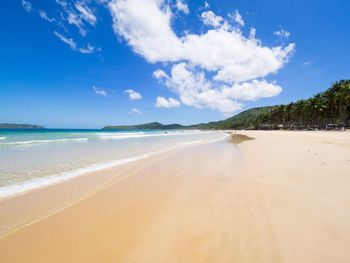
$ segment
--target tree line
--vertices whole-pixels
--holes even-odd
[[[258,129],[276,129],[280,128],[287,129],[328,129],[349,127],[350,103],[350,80],[341,80],[332,84],[329,89],[305,100],[300,100],[284,105],[275,106],[268,111],[259,115],[251,124],[251,128]]]

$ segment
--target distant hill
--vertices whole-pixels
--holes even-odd
[[[149,123],[137,125],[106,126],[102,129],[107,130],[159,130],[182,129],[241,129],[248,128],[254,121],[260,115],[268,112],[276,106],[268,106],[264,107],[250,109],[242,112],[234,116],[227,119],[221,121],[204,123],[186,126],[178,124],[172,124],[166,125],[156,122]]]
[[[21,124],[5,123],[0,123],[0,129],[45,129],[45,127],[39,125],[25,124]]]
[[[267,106],[265,107],[253,108],[242,112],[234,116],[227,119],[221,121],[205,123],[189,126],[187,127],[189,128],[204,129],[245,129],[254,128],[253,124],[257,118],[263,114],[265,114],[272,110],[272,109],[277,106]]]
[[[102,129],[105,130],[159,130],[178,129],[183,129],[187,127],[179,124],[172,124],[166,125],[156,122],[151,122],[153,123],[149,123],[137,125],[127,125],[111,126],[107,126]]]

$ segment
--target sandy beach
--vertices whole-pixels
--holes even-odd
[[[191,262],[313,262],[319,263],[350,262],[350,132],[242,131],[238,133],[254,138],[237,145],[226,141],[197,145],[171,151],[113,169],[103,171],[0,201],[0,262],[134,262],[138,263]]]

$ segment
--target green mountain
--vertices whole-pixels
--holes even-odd
[[[45,127],[39,125],[25,124],[20,124],[4,123],[0,123],[0,129],[45,129]]]
[[[260,116],[267,113],[275,107],[276,106],[269,106],[265,107],[253,108],[242,112],[234,116],[227,119],[221,121],[205,123],[190,126],[188,126],[192,128],[203,129],[253,129],[254,127],[253,122]]]

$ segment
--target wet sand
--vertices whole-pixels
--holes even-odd
[[[87,195],[75,195],[75,202],[60,211],[10,233],[0,239],[0,262],[144,262],[148,263],[185,262],[349,262],[350,254],[350,133],[304,132],[254,132],[242,132],[255,140],[245,141],[238,146],[225,142],[211,143],[173,151],[114,170],[105,171],[99,175],[108,177],[108,181],[101,184]],[[57,198],[58,193],[71,192],[88,182],[86,177],[0,202],[0,217],[8,218],[9,211],[45,203],[44,208]],[[13,212],[13,218],[29,213],[28,209],[21,214]]]

